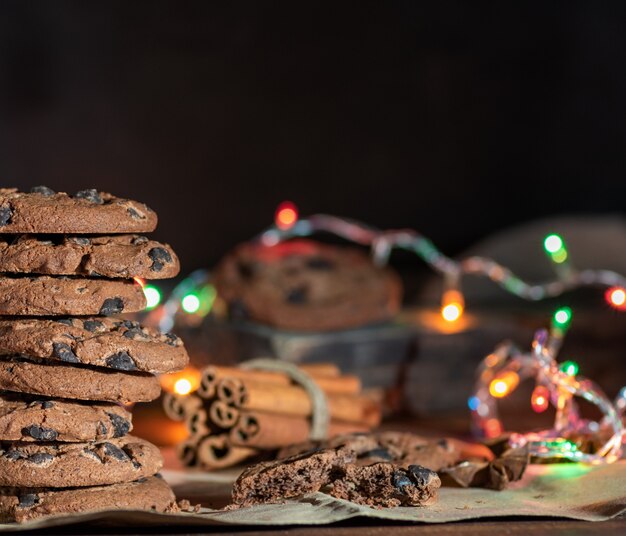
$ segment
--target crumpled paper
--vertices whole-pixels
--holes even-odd
[[[299,500],[277,505],[265,505],[233,510],[219,510],[203,508],[197,513],[162,514],[121,510],[50,517],[22,524],[0,524],[0,532],[60,526],[84,522],[97,522],[110,524],[152,526],[176,525],[184,526],[235,525],[280,526],[295,525],[323,525],[354,518],[365,518],[409,522],[440,523],[473,519],[515,516],[559,517],[591,521],[604,521],[626,511],[626,459],[614,464],[594,467],[577,464],[530,465],[521,480],[500,491],[477,488],[441,488],[438,502],[431,507],[403,507],[379,510],[357,505],[320,493],[311,494]],[[202,500],[212,504],[227,504],[231,485],[237,473],[194,473],[186,471],[166,471],[162,474],[174,488],[179,499]]]

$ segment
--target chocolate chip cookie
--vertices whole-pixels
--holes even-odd
[[[132,436],[124,437],[96,443],[7,443],[0,445],[0,486],[26,488],[49,487],[75,487],[96,486],[134,481],[141,478],[152,476],[162,468],[162,459],[159,449],[150,443]]]
[[[286,330],[318,331],[346,329],[389,320],[398,312],[401,304],[402,287],[399,277],[389,268],[376,267],[367,255],[356,249],[331,246],[305,240],[298,240],[271,246],[254,243],[243,244],[225,258],[216,269],[214,282],[220,296],[228,305],[231,319],[252,320]]]
[[[332,481],[334,475],[345,468],[354,458],[354,453],[346,449],[327,449],[305,453],[285,459],[269,462],[262,462],[249,467],[242,473],[233,486],[232,497],[234,505],[243,507],[266,503],[278,503],[290,498],[294,498],[317,491]]]
[[[180,267],[178,258],[169,245],[157,242],[140,235],[87,236],[43,235],[19,235],[15,237],[8,235],[0,235],[0,272],[54,275],[74,275],[129,279],[135,277],[150,279],[162,279],[174,277],[178,274]]]
[[[157,329],[145,327],[134,321],[116,318],[94,317],[64,318],[27,318],[8,320],[0,320],[0,355],[25,355],[43,359],[111,368],[126,371],[141,371],[155,373],[167,373],[182,369],[188,362],[188,356],[181,339],[170,333],[162,333]]]
[[[159,512],[174,511],[178,510],[172,490],[159,475],[132,482],[103,486],[63,489],[54,489],[40,488],[30,489],[0,488],[0,522],[16,522],[20,523],[48,515],[73,514],[93,511],[117,509],[136,510],[149,510]]]
[[[142,203],[116,197],[110,194],[92,189],[82,190],[73,194],[56,192],[44,186],[39,186],[31,189],[29,193],[21,192],[14,188],[0,188],[0,233],[20,233],[41,234],[52,233],[75,234],[106,234],[151,232],[157,227],[157,214]]]
[[[0,441],[45,442],[51,441],[66,442],[75,442],[98,441],[114,438],[122,437],[132,430],[132,415],[122,407],[111,403],[87,403],[58,399],[54,400],[4,392],[0,394]]]
[[[353,465],[346,466],[342,474],[331,483],[329,491],[330,495],[359,504],[375,507],[424,506],[432,504],[436,501],[441,482],[437,474],[433,471],[418,465],[410,465],[407,469],[403,469],[390,462],[379,462],[367,466]]]
[[[0,280],[0,315],[30,315],[37,316],[60,315],[111,315],[126,312],[139,312],[145,308],[146,302],[142,287],[136,282],[131,280],[109,280],[93,278],[58,277],[42,276],[34,277],[18,276],[12,277],[5,274]]]
[[[160,385],[158,379],[151,374],[138,372],[122,372],[104,369],[99,369],[63,363],[57,363],[41,360],[36,362],[19,357],[5,357],[0,360],[0,390],[71,399],[104,401],[126,404],[133,402],[146,402],[156,399],[160,393]]]

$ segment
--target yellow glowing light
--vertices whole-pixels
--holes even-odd
[[[178,379],[174,385],[174,393],[181,395],[186,395],[190,393],[192,389],[192,385],[190,381],[186,378]]]
[[[275,215],[275,222],[277,227],[282,230],[286,230],[292,227],[296,222],[298,218],[298,213],[297,208],[295,204],[289,201],[285,201],[280,204],[277,209]]]
[[[492,396],[496,398],[503,398],[512,392],[519,384],[519,377],[517,373],[513,372],[507,372],[500,375],[490,382],[489,391]]]
[[[567,251],[563,248],[552,254],[552,259],[555,263],[560,264],[566,261],[568,257],[568,255]]]
[[[462,294],[456,290],[448,290],[443,294],[442,301],[441,314],[442,318],[448,322],[456,322],[462,316],[464,309],[464,299]]]

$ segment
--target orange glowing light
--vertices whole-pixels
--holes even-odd
[[[519,384],[519,377],[517,373],[513,372],[505,372],[490,382],[489,391],[491,395],[496,398],[503,398],[512,392]]]
[[[143,288],[145,287],[145,280],[139,277],[133,277],[134,281],[138,284]]]
[[[463,296],[459,291],[453,290],[448,290],[443,293],[442,301],[441,314],[442,318],[448,322],[455,322],[461,318],[464,310],[464,300]]]
[[[613,287],[608,289],[606,293],[606,299],[609,304],[616,309],[622,311],[626,311],[626,289],[619,287]]]
[[[175,382],[174,387],[174,391],[176,394],[185,395],[189,394],[191,392],[192,388],[191,382],[185,378],[181,378]]]
[[[298,218],[298,212],[297,208],[295,204],[289,201],[283,201],[278,207],[275,214],[275,223],[278,228],[282,230],[287,230],[291,228],[296,222]]]
[[[200,371],[194,367],[189,366],[181,371],[173,374],[165,374],[160,376],[160,382],[164,391],[181,395],[186,395],[196,390],[199,386],[201,375]]]

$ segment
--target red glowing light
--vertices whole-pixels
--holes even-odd
[[[607,302],[614,308],[621,311],[626,311],[626,290],[622,287],[612,287],[606,291],[605,297]]]
[[[548,407],[549,403],[549,391],[545,386],[541,385],[537,385],[533,391],[531,398],[531,406],[533,410],[537,413],[541,413],[545,411]]]
[[[283,201],[278,207],[275,214],[275,223],[278,228],[282,230],[286,230],[292,227],[296,222],[298,218],[298,212],[297,208],[295,204],[289,201]]]

